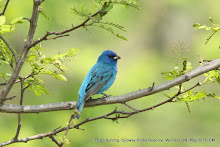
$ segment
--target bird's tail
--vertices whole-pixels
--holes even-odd
[[[79,119],[83,108],[85,103],[84,100],[85,99],[79,96],[78,99],[74,112],[79,113],[75,116]]]

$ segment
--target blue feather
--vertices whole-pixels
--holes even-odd
[[[86,100],[88,100],[91,96],[96,94],[100,94],[109,89],[115,80],[117,72],[117,60],[121,58],[116,54],[113,51],[107,50],[100,55],[97,62],[90,70],[86,76],[81,86],[79,91],[79,95],[76,107],[80,114],[79,113],[76,117],[79,119]]]

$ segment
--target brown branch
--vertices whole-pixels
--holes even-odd
[[[20,81],[21,89],[20,104],[22,107],[23,101],[24,92],[25,90],[23,86],[25,86],[23,84],[24,80],[20,75],[19,78],[21,82]],[[18,113],[18,125],[15,137],[12,139],[17,140],[20,132],[21,126],[22,125],[21,122],[21,113]]]
[[[214,60],[203,60],[198,63],[206,62],[210,62]]]
[[[204,63],[202,58],[199,54],[198,57],[200,58],[200,62],[198,62],[204,64]]]
[[[135,111],[140,111],[132,107],[125,102],[122,102],[122,104],[123,104],[129,108]]]
[[[60,37],[64,37],[69,35],[62,35],[68,33],[81,27],[87,26],[86,25],[86,23],[90,20],[97,15],[101,13],[101,10],[100,10],[98,11],[92,15],[90,17],[80,24],[76,26],[66,30],[59,32],[48,32],[40,39],[34,42],[29,46],[27,47],[29,48],[33,47],[39,43],[46,40],[51,39],[46,37],[49,37],[47,36],[54,35],[58,35],[57,37],[54,37],[55,39],[59,37],[58,36]]]
[[[30,25],[29,31],[28,33],[27,40],[25,44],[21,55],[17,63],[13,73],[11,77],[8,82],[3,89],[0,95],[0,104],[1,104],[5,101],[2,99],[6,98],[9,92],[15,83],[16,80],[18,76],[23,65],[27,55],[30,48],[28,48],[31,44],[33,40],[33,36],[34,36],[37,25],[39,13],[40,11],[40,4],[45,0],[34,0],[33,9]]]
[[[15,94],[14,96],[3,99],[4,101],[11,100],[16,97]]]
[[[70,119],[67,126],[63,139],[63,141],[61,143],[61,147],[63,146],[65,142],[64,142],[69,130],[70,128],[71,130],[71,123],[74,119],[75,116],[74,111],[71,115]]]
[[[125,102],[137,99],[143,97],[147,96],[167,90],[182,83],[186,82],[196,77],[212,70],[214,70],[220,67],[220,59],[217,59],[210,62],[206,63],[195,69],[183,75],[165,83],[158,85],[154,86],[153,90],[151,87],[133,92],[123,95],[120,96],[108,97],[104,99],[98,99],[90,100],[86,102],[85,107],[91,107],[103,105],[113,104]],[[38,105],[23,105],[22,107],[18,105],[10,104],[4,104],[0,105],[0,112],[9,113],[34,113],[47,112],[65,110],[69,110],[74,109],[76,105],[76,101],[72,102],[63,102],[46,104]]]
[[[21,113],[18,113],[18,125],[16,133],[14,138],[12,139],[17,140],[20,132],[21,126]]]
[[[2,14],[3,16],[6,10],[10,0],[7,0],[3,10],[0,14],[0,17]]]
[[[31,73],[25,77],[22,78],[25,80],[33,76],[34,75],[33,72]],[[0,86],[6,85],[8,83],[0,83]],[[19,80],[16,80],[15,83],[19,83],[20,82],[20,78]]]
[[[65,34],[67,35],[59,35],[55,37],[49,38],[46,39],[48,40],[57,39],[57,38],[69,36],[69,34]]]
[[[57,144],[58,147],[62,147],[62,144],[57,141],[52,134],[51,136],[50,134],[49,139],[50,137],[52,141]]]
[[[18,140],[13,139],[2,143],[0,143],[0,146],[8,145],[13,143],[20,142],[27,142],[31,140],[41,139],[46,137],[50,137],[53,141],[54,142],[60,147],[64,144],[58,142],[53,136],[61,132],[66,131],[67,131],[67,133],[64,135],[66,136],[68,132],[66,129],[72,129],[74,128],[79,129],[80,126],[86,123],[97,120],[102,119],[108,119],[116,121],[118,119],[127,118],[135,114],[137,114],[141,112],[146,112],[144,111],[152,110],[155,108],[165,104],[172,101],[173,99],[182,94],[197,87],[197,86],[201,86],[201,83],[197,83],[197,84],[190,88],[180,93],[179,91],[177,94],[170,98],[165,101],[162,102],[150,107],[143,109],[141,109],[137,111],[128,112],[124,111],[119,111],[116,109],[111,112],[104,115],[92,118],[88,118],[85,120],[77,124],[72,127],[64,127],[59,129],[59,128],[47,133],[43,134],[42,133],[40,134],[25,138],[17,139]],[[116,116],[112,117],[111,116],[113,115],[116,114]],[[72,119],[72,116],[71,117]],[[71,119],[70,120],[71,122]]]
[[[31,19],[29,18],[22,18],[25,20],[29,20],[27,21],[31,22]]]

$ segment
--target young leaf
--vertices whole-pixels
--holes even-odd
[[[11,24],[22,23],[23,23],[22,19],[23,21],[23,17],[18,17],[20,18],[14,18],[11,22]]]
[[[115,36],[119,38],[127,41],[127,39],[123,36],[119,35],[119,34],[114,32],[114,30],[110,27],[106,27],[103,25],[98,25],[97,27],[103,28],[104,29],[110,32],[115,35]],[[94,26],[96,26],[95,24]]]
[[[192,25],[194,26],[192,27],[197,27],[202,26],[198,23],[196,23]]]
[[[41,96],[41,91],[39,89],[35,88],[34,91],[37,96]]]
[[[15,27],[14,25],[1,25],[0,28],[0,33],[9,32],[10,32],[14,31]]]
[[[50,20],[50,17],[44,12],[42,8],[40,8],[40,14],[44,16],[43,17],[49,20]]]
[[[45,88],[45,87],[41,85],[37,85],[36,88],[37,88],[43,93],[47,95],[50,95],[49,91],[46,89]]]
[[[106,11],[110,11],[113,7],[114,4],[110,3],[112,4],[109,4],[102,10]]]
[[[0,25],[3,25],[5,22],[6,21],[5,16],[0,16]]]
[[[66,81],[67,81],[67,79],[64,75],[60,74],[58,74],[55,76],[61,80]]]

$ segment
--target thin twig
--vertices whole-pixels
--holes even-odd
[[[33,76],[34,75],[33,72],[31,73],[25,77],[22,78],[25,80]],[[8,83],[0,83],[0,86],[6,85]],[[19,80],[16,80],[15,83],[19,83],[20,82],[20,78]]]
[[[22,18],[29,21],[29,22],[33,21],[29,18]]]
[[[155,84],[155,83],[154,81],[150,89],[151,92],[154,88]]]
[[[17,140],[20,132],[21,126],[21,113],[18,113],[18,125],[16,133],[14,138],[13,139]]]
[[[75,115],[74,111],[71,115],[70,119],[67,126],[65,133],[63,138],[65,139],[67,135],[69,130],[71,127],[72,122],[74,119]],[[63,146],[64,142],[61,142],[61,146]]]
[[[204,64],[204,63],[202,58],[199,54],[198,57],[200,58],[200,62],[198,62]]]
[[[200,61],[199,63],[206,62],[210,62],[214,60],[202,60],[202,62]]]
[[[56,143],[58,147],[61,147],[63,145],[57,141],[53,135],[50,135],[49,138],[51,138],[53,142],[55,142]]]
[[[17,140],[20,132],[21,126],[21,113],[18,113],[18,125],[16,133],[14,138],[13,139]],[[23,103],[23,97],[25,88],[24,90],[23,86],[25,86],[23,84],[24,80],[20,75],[19,78],[21,82],[20,81],[21,89],[20,103],[21,107]]]
[[[0,14],[0,17],[2,14],[3,16],[7,8],[8,4],[10,0],[7,0],[3,10]]]
[[[4,101],[11,100],[16,97],[15,94],[14,96],[3,99]]]
[[[167,100],[155,105],[148,108],[139,110],[135,109],[128,105],[124,102],[125,103],[121,103],[123,104],[135,111],[129,112],[121,111],[117,111],[117,107],[116,106],[115,110],[105,115],[104,115],[90,119],[88,118],[84,121],[76,125],[75,124],[73,128],[79,128],[79,126],[88,122],[93,121],[99,119],[104,119],[102,118],[107,119],[116,120],[120,118],[127,118],[131,116],[140,112],[148,111],[149,110],[153,110],[155,108],[165,104],[172,101],[175,98],[181,94],[182,94],[188,91],[197,87],[197,86],[201,86],[201,84],[199,81],[197,84],[190,88],[182,92],[180,91],[178,91],[176,95],[173,96]],[[68,131],[69,131],[71,122],[74,117],[74,113],[72,113],[72,114],[69,121],[68,126],[65,133],[64,138],[66,138]],[[108,117],[111,116],[114,114],[121,114],[126,116],[115,115],[117,116],[114,117]],[[62,142],[61,144],[63,144]]]
[[[180,84],[188,81],[212,70],[217,70],[220,66],[220,59],[216,59],[211,62],[206,63],[195,69],[185,74],[167,82],[154,86],[153,90],[149,92],[150,88],[146,88],[141,90],[134,91],[123,95],[109,97],[104,99],[98,99],[90,100],[85,103],[85,108],[87,107],[91,107],[104,105],[115,104],[129,101],[134,100],[158,93],[169,89]],[[10,104],[4,104],[0,105],[0,112],[7,113],[37,113],[48,112],[65,110],[69,110],[74,109],[76,105],[76,101],[70,101],[68,102],[50,103],[46,104],[36,105],[23,105],[22,107],[18,105]]]
[[[31,44],[33,40],[33,36],[34,36],[37,25],[39,13],[40,11],[40,4],[45,0],[34,0],[32,15],[31,19],[30,26],[26,42],[25,43],[23,50],[19,59],[17,63],[13,73],[8,82],[5,86],[1,92],[0,97],[0,104],[3,104],[4,101],[2,99],[6,98],[11,89],[15,83],[16,80],[20,72],[30,48],[28,48]]]
[[[197,84],[190,88],[180,93],[178,92],[177,94],[170,98],[165,101],[162,102],[150,107],[143,109],[138,110],[140,111],[125,112],[127,111],[119,111],[116,109],[115,109],[111,112],[101,116],[95,117],[90,119],[88,118],[85,120],[77,124],[70,128],[68,129],[72,129],[74,128],[79,129],[80,126],[86,123],[97,120],[102,119],[107,119],[114,120],[114,121],[118,119],[127,118],[135,114],[137,114],[141,112],[144,112],[149,110],[153,110],[155,108],[165,104],[172,101],[173,99],[179,95],[184,93],[197,87],[197,86],[201,86],[201,83],[198,82]],[[40,139],[47,137],[50,137],[51,135],[55,135],[59,133],[67,130],[67,127],[60,128],[55,129],[51,132],[46,133],[42,134],[43,133],[36,135],[25,138],[18,139],[16,140],[12,140],[14,139],[1,143],[0,142],[0,146],[2,146],[18,142],[27,142],[31,140]],[[115,114],[119,114],[114,117],[110,117]],[[124,115],[126,116],[123,116]],[[62,146],[62,143],[61,144]]]
[[[123,104],[129,108],[135,111],[140,111],[132,107],[125,102],[122,102],[122,104]]]
[[[64,37],[67,35],[62,35],[68,33],[81,27],[84,27],[89,20],[95,16],[101,13],[101,10],[100,10],[98,11],[92,15],[90,17],[80,24],[74,27],[74,25],[72,28],[59,32],[48,32],[40,39],[34,42],[30,45],[27,47],[29,48],[33,47],[39,43],[43,41],[48,40],[48,39],[47,37],[51,35],[59,35],[60,37]],[[54,37],[55,39],[59,37]]]
[[[0,33],[0,37],[1,39],[6,45],[10,50],[11,51],[13,56],[14,56],[16,62],[17,64],[18,59],[17,55],[14,51],[10,45],[4,38]]]
[[[46,39],[48,40],[57,39],[57,38],[69,36],[69,34],[65,34],[67,35],[60,35],[55,37],[49,38]]]

